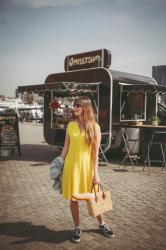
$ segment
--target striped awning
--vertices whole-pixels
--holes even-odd
[[[158,85],[142,84],[131,84],[119,83],[122,87],[123,88],[123,92],[129,92],[127,93],[132,92],[134,93],[139,92],[143,92],[157,94],[161,95],[162,94],[166,94],[166,86]]]
[[[54,82],[52,83],[43,84],[39,85],[35,85],[19,86],[17,90],[18,90],[18,93],[23,93],[27,92],[28,94],[33,92],[34,93],[43,93],[47,91],[53,91],[56,95],[61,96],[65,96],[69,95],[69,96],[77,94],[81,95],[82,94],[88,94],[97,93],[96,86],[97,86],[101,83],[100,82],[92,83],[86,83],[68,82]]]

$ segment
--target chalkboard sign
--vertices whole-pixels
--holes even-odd
[[[19,133],[18,122],[18,118],[17,114],[0,114],[0,147],[1,149],[6,148],[12,148],[13,151],[15,149],[13,148],[18,148],[18,152],[20,156],[21,154],[20,144]]]

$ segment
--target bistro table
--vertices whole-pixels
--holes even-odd
[[[166,130],[162,131],[164,130],[154,130],[148,144],[147,157],[146,156],[145,167],[148,162],[149,172],[150,175],[150,163],[153,162],[161,162],[162,164],[162,170],[164,165],[165,169],[166,169],[165,152],[166,135]],[[152,145],[158,145],[161,150],[162,158],[161,160],[155,159],[157,160],[151,160],[150,156]]]
[[[165,162],[165,151],[166,133],[166,126],[162,125],[158,125],[144,124],[124,123],[112,123],[113,127],[126,128],[139,128],[140,130],[140,139],[141,137],[140,144],[140,161],[144,162],[145,164],[143,171],[146,166],[147,161],[148,162],[149,176],[150,174],[150,152],[152,144],[149,143],[152,143],[154,138],[154,137],[156,134],[160,134],[160,136],[158,136],[158,140],[157,143],[154,143],[153,144],[157,144],[158,143],[161,146],[162,143],[162,154],[163,160],[162,162],[166,169]],[[163,146],[164,144],[164,148]]]

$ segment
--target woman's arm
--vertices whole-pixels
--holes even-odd
[[[100,144],[101,140],[101,135],[100,128],[98,125],[97,129],[97,133],[96,144],[95,144],[93,149],[92,152],[92,157],[94,168],[94,175],[93,182],[97,184],[101,183],[100,182],[100,179],[98,171],[98,157]]]
[[[66,129],[66,134],[65,138],[64,147],[63,148],[60,156],[61,156],[64,161],[66,157],[66,155],[67,155],[70,143],[70,138],[67,132],[67,131]]]

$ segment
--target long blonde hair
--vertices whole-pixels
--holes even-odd
[[[91,145],[94,145],[96,143],[97,135],[96,126],[95,117],[92,105],[91,99],[87,96],[81,96],[75,100],[75,103],[77,103],[82,106],[83,110],[83,120],[85,128],[86,138],[87,143]]]

